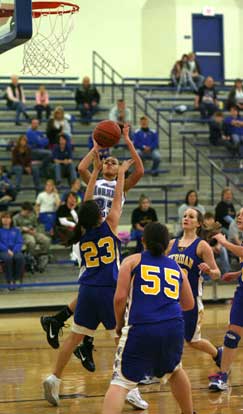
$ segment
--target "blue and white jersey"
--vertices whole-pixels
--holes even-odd
[[[193,241],[188,247],[182,248],[178,247],[179,238],[175,239],[174,243],[169,253],[168,257],[176,261],[179,266],[183,269],[187,275],[194,297],[202,296],[202,286],[203,278],[201,277],[201,273],[198,266],[202,261],[196,254],[198,244],[202,239],[198,237],[198,238]]]
[[[120,241],[110,228],[105,220],[100,226],[87,231],[81,239],[80,242],[80,252],[82,264],[81,266],[79,279],[80,283],[92,286],[115,286],[117,280],[120,263]]]
[[[175,318],[182,317],[182,311],[179,303],[180,289],[183,282],[182,274],[180,269],[176,262],[165,256],[154,257],[147,250],[141,254],[141,261],[134,269],[132,275],[132,281],[126,309],[125,320],[126,325],[154,323]]]
[[[110,210],[114,196],[116,184],[118,182],[115,180],[110,181],[105,179],[100,179],[96,181],[93,198],[97,203],[100,209],[103,218],[105,219],[107,216]],[[122,203],[122,207],[126,199],[125,198],[123,194]]]

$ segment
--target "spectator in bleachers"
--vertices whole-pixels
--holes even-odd
[[[205,208],[199,203],[198,196],[197,192],[194,190],[189,190],[186,195],[184,203],[179,207],[178,212],[178,219],[180,224],[184,215],[184,213],[189,207],[196,209],[201,212],[202,215],[206,214],[205,213]]]
[[[221,196],[221,200],[217,205],[215,209],[215,220],[219,222],[222,226],[222,231],[228,236],[228,232],[229,226],[235,218],[236,214],[236,212],[232,200],[233,202],[233,195],[232,191],[230,187],[225,187],[222,191]]]
[[[75,167],[73,162],[72,149],[65,134],[60,134],[59,139],[59,143],[54,146],[52,154],[55,168],[55,180],[57,185],[61,185],[62,177],[67,177],[69,184],[77,178]]]
[[[50,116],[51,112],[51,108],[49,104],[49,95],[44,85],[41,85],[35,95],[35,97],[36,103],[35,108],[37,112],[37,118],[41,124],[42,118],[42,113],[45,112],[46,114],[46,120],[48,120]]]
[[[133,136],[133,140],[135,148],[138,154],[143,161],[149,159],[153,161],[151,172],[153,176],[158,176],[158,170],[161,159],[161,155],[159,150],[158,135],[156,131],[149,128],[149,119],[145,116],[140,117],[140,129],[136,130]]]
[[[12,110],[16,110],[16,116],[15,121],[16,125],[21,125],[20,120],[20,115],[23,114],[26,120],[29,121],[29,117],[26,111],[26,100],[24,92],[23,86],[19,83],[18,78],[15,74],[11,78],[11,84],[7,87],[6,92],[7,107]]]
[[[229,93],[226,103],[226,108],[229,109],[233,106],[237,106],[239,110],[242,110],[243,108],[243,91],[242,80],[240,79],[236,79],[234,85],[234,86],[232,89]]]
[[[243,119],[240,115],[238,107],[236,105],[232,105],[230,108],[230,115],[226,117],[224,121],[225,127],[225,133],[231,144],[233,155],[238,156],[242,159],[243,157]]]
[[[71,192],[76,194],[77,198],[77,203],[78,205],[82,202],[84,193],[81,188],[81,180],[78,178],[76,178],[71,184],[71,186],[69,190],[64,192],[64,193],[62,196],[61,201],[64,202],[66,201],[68,193],[70,193]]]
[[[47,149],[49,142],[48,138],[44,134],[43,132],[39,130],[39,121],[36,119],[32,119],[30,128],[27,130],[26,134],[28,142],[29,147],[31,148],[31,152],[32,160],[36,166],[37,169],[38,165],[38,161],[41,161],[41,168],[43,173],[46,173],[42,175],[47,175],[48,168],[52,160],[52,155],[51,151]]]
[[[16,191],[13,185],[8,177],[6,172],[4,171],[4,167],[0,165],[0,211],[4,211],[8,209],[8,204],[16,199]]]
[[[40,177],[39,168],[34,165],[31,165],[32,157],[31,150],[27,143],[27,138],[25,135],[21,135],[18,139],[12,151],[12,171],[15,175],[15,181],[16,191],[20,191],[21,187],[22,179],[22,175],[25,174],[31,175],[32,174],[35,187],[36,191],[39,191],[40,187]]]
[[[35,209],[37,215],[40,223],[44,225],[45,231],[52,236],[54,233],[53,229],[55,224],[56,218],[56,212],[61,202],[58,192],[56,188],[53,180],[46,180],[45,190],[38,195],[36,200]]]
[[[116,105],[111,108],[109,114],[109,120],[113,121],[118,123],[121,129],[122,130],[125,123],[131,125],[132,120],[132,116],[131,109],[127,107],[125,102],[124,99],[118,99]]]
[[[67,193],[66,198],[64,204],[61,204],[57,210],[56,217],[56,226],[60,227],[58,226],[66,227],[69,229],[73,229],[77,223],[78,221],[78,215],[77,213],[78,209],[77,194],[71,191]]]
[[[3,262],[4,273],[7,283],[11,284],[10,290],[14,288],[16,281],[22,282],[24,271],[25,262],[23,253],[21,252],[23,245],[23,239],[20,230],[13,226],[12,218],[10,212],[5,212],[1,214],[0,221],[0,258]]]
[[[205,233],[208,233],[206,240],[212,248],[217,263],[219,267],[222,274],[226,273],[230,271],[230,265],[228,252],[226,248],[216,241],[212,236],[220,232],[221,232],[221,224],[215,221],[215,219],[214,215],[210,212],[206,212],[204,216],[203,222],[203,226],[206,231]]]
[[[186,74],[188,70],[188,56],[187,54],[183,54],[180,60],[176,61],[171,71],[171,76],[172,84],[175,86],[179,86],[179,83],[181,87],[183,86],[187,86],[187,83]]]
[[[87,75],[83,79],[81,87],[76,89],[75,98],[76,103],[78,108],[80,112],[80,118],[81,122],[89,124],[88,123],[91,121],[92,117],[98,110],[99,109],[100,95],[96,87],[90,83],[90,79]]]
[[[50,238],[45,234],[43,226],[39,223],[32,204],[29,202],[24,202],[21,207],[21,211],[13,217],[13,222],[15,227],[19,228],[21,232],[23,237],[27,252],[34,256],[39,255],[37,256],[44,255],[48,256],[50,247]],[[41,247],[39,251],[37,251],[37,246]]]
[[[208,76],[205,80],[203,86],[200,87],[195,97],[195,104],[194,102],[195,109],[199,109],[201,116],[202,119],[208,119],[217,111],[218,107],[217,97],[216,90],[214,85],[214,81],[212,77]]]
[[[49,145],[52,149],[54,145],[59,143],[58,142],[59,136],[61,134],[65,134],[68,138],[69,141],[71,141],[71,117],[69,114],[65,114],[63,107],[59,106],[57,106],[54,111],[53,113],[53,117],[50,118],[47,124],[47,126],[46,133],[49,140]]]
[[[155,209],[152,208],[150,203],[150,199],[146,196],[142,194],[140,197],[139,202],[139,206],[133,210],[131,220],[132,225],[131,236],[131,240],[135,240],[137,244],[136,245],[136,252],[140,252],[143,251],[142,237],[143,235],[145,225],[150,222],[154,222],[158,221],[158,218]]]
[[[224,120],[224,116],[222,112],[220,111],[216,111],[212,117],[209,122],[209,129],[210,133],[209,134],[209,138],[210,144],[215,145],[215,146],[225,144],[227,147],[231,139],[227,136],[227,132]]]
[[[191,85],[194,91],[197,91],[203,84],[204,78],[201,74],[200,66],[198,62],[195,57],[195,53],[192,52],[188,54],[188,72],[189,82]]]

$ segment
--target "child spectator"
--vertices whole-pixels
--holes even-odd
[[[15,201],[16,197],[16,192],[13,185],[12,184],[4,170],[3,166],[0,166],[0,211],[4,211],[7,210],[9,202]]]
[[[14,227],[13,226],[12,218],[10,212],[5,212],[1,214],[0,223],[0,258],[4,264],[4,272],[7,283],[11,285],[10,290],[14,289],[14,286],[17,280],[22,282],[24,272],[24,268],[25,262],[24,257],[21,251],[23,246],[23,239],[20,230]]]
[[[52,154],[55,168],[55,176],[56,184],[58,185],[61,183],[62,177],[67,177],[69,184],[77,178],[76,170],[73,163],[71,146],[68,142],[68,140],[65,134],[61,134],[59,137],[59,143],[54,146]]]
[[[78,205],[82,202],[84,193],[81,189],[81,180],[78,178],[77,178],[71,183],[71,187],[67,192],[66,190],[62,196],[61,201],[64,202],[66,201],[67,197],[70,192],[75,193],[77,198],[77,203]]]
[[[41,85],[35,95],[36,103],[35,110],[36,108],[37,114],[37,118],[41,124],[42,118],[42,114],[45,110],[46,114],[46,119],[48,120],[50,116],[51,110],[51,108],[49,104],[49,96],[47,91],[44,85]]]
[[[60,204],[60,200],[59,195],[56,188],[53,180],[46,180],[45,190],[38,195],[36,201],[35,210],[36,208],[36,213],[39,219],[39,222],[44,225],[45,231],[51,235],[55,234],[54,233],[53,229],[56,219],[56,211]]]
[[[232,200],[233,200],[233,195],[232,191],[230,187],[225,187],[222,191],[221,196],[221,200],[217,205],[215,209],[215,220],[219,222],[222,226],[222,232],[228,235],[228,232],[229,226],[234,219],[235,219],[236,213]]]
[[[236,105],[232,105],[230,108],[230,114],[229,116],[225,118],[224,122],[225,126],[225,134],[232,144],[232,149],[234,153],[233,155],[238,156],[243,159],[243,119],[240,115],[238,107]]]
[[[214,145],[216,146],[226,142],[227,141],[229,141],[229,139],[226,135],[226,129],[224,121],[224,116],[222,112],[220,111],[216,111],[213,116],[209,122],[209,127],[210,133],[209,138],[210,144]]]
[[[136,240],[137,243],[136,248],[136,252],[140,252],[143,251],[142,239],[144,228],[147,223],[152,222],[158,221],[157,215],[155,210],[150,206],[150,202],[149,198],[144,195],[141,195],[139,201],[139,206],[133,210],[131,219],[132,225],[131,236],[131,240]]]

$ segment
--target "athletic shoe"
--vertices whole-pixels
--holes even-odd
[[[57,378],[54,374],[52,374],[44,380],[43,384],[44,390],[44,396],[47,401],[52,405],[57,406],[59,405],[59,391],[61,380]]]
[[[150,376],[145,376],[145,378],[139,382],[139,384],[144,385],[148,385],[156,383],[160,383],[160,382],[159,378],[152,376],[154,377]]]
[[[148,408],[149,404],[144,400],[142,398],[138,389],[139,388],[135,388],[131,390],[127,393],[126,400],[128,402],[134,407],[138,409],[146,410]]]
[[[217,391],[223,391],[228,389],[228,386],[227,381],[228,377],[227,373],[224,373],[220,372],[213,376],[209,377],[210,381],[208,387],[210,390]]]
[[[217,349],[217,356],[214,358],[213,358],[217,366],[220,368],[221,364],[222,357],[223,351],[223,346],[219,347]]]
[[[44,331],[46,332],[47,336],[47,340],[50,346],[55,349],[59,348],[59,340],[58,336],[61,329],[64,325],[64,324],[60,322],[54,317],[48,317],[42,316],[40,319],[41,324]]]
[[[92,352],[94,347],[92,343],[92,342],[85,341],[85,342],[78,346],[76,348],[73,353],[79,359],[80,359],[82,364],[84,368],[91,372],[94,372],[96,368],[95,365]]]

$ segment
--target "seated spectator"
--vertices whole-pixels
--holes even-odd
[[[78,212],[77,203],[77,197],[76,193],[72,192],[67,193],[66,198],[64,204],[60,205],[56,213],[56,225],[59,229],[60,226],[68,229],[71,230],[75,227],[78,221],[78,217],[77,210]]]
[[[24,90],[21,84],[19,83],[18,78],[15,74],[11,78],[11,84],[7,87],[6,92],[7,107],[12,110],[16,110],[16,116],[15,121],[16,125],[21,125],[20,120],[20,115],[23,113],[24,116],[27,121],[29,121],[29,117],[26,111],[26,105],[25,107],[26,101],[24,91]]]
[[[47,91],[44,85],[41,85],[35,95],[35,97],[36,103],[35,108],[37,112],[37,118],[41,124],[42,118],[42,113],[45,112],[46,114],[46,120],[48,120],[50,116],[51,112],[51,108],[49,104],[49,96]]]
[[[151,172],[153,176],[158,176],[158,170],[161,158],[161,156],[158,147],[158,135],[156,131],[149,128],[149,122],[148,117],[144,116],[140,118],[140,129],[136,130],[133,136],[133,140],[135,148],[136,148],[137,152],[143,161],[150,158],[153,162]]]
[[[92,117],[98,110],[99,109],[100,95],[96,87],[90,83],[90,79],[87,75],[83,79],[82,84],[80,88],[76,89],[75,98],[76,103],[78,108],[80,112],[80,118],[81,122],[85,123],[89,123],[91,121]]]
[[[22,282],[24,271],[25,262],[23,253],[21,252],[23,245],[23,239],[20,230],[14,227],[13,226],[12,218],[10,212],[5,212],[1,214],[0,221],[0,258],[3,262],[3,265],[5,277],[8,284],[11,285],[10,290],[14,289],[14,286],[17,280],[18,281]]]
[[[187,54],[183,54],[180,60],[176,61],[171,71],[171,79],[174,86],[180,86],[178,85],[182,86],[180,87],[187,86],[187,80],[186,73],[188,69],[188,56]]]
[[[18,228],[21,232],[25,243],[27,252],[34,256],[42,256],[44,255],[48,257],[50,246],[50,238],[45,235],[44,229],[39,223],[33,207],[30,202],[24,202],[21,207],[21,211],[13,217],[14,226]],[[36,249],[39,245],[39,250]]]
[[[77,178],[77,176],[72,157],[72,150],[70,144],[68,144],[66,134],[60,134],[59,139],[59,143],[54,146],[52,154],[55,168],[55,180],[57,185],[61,185],[62,177],[67,177],[69,184]]]
[[[240,79],[236,79],[234,85],[234,86],[230,92],[229,93],[226,103],[226,109],[228,109],[228,110],[233,106],[237,106],[238,109],[241,110],[243,109],[243,91],[242,80]]]
[[[39,130],[39,121],[36,119],[32,119],[30,128],[27,130],[26,134],[28,142],[29,147],[31,148],[31,152],[32,160],[37,167],[38,165],[37,161],[41,161],[41,171],[45,173],[44,176],[48,176],[47,172],[50,164],[52,160],[52,155],[51,151],[47,149],[49,142],[48,138],[44,134],[44,133]]]
[[[188,69],[188,76],[189,82],[191,86],[194,91],[198,91],[198,90],[203,84],[204,78],[201,74],[200,66],[198,62],[195,58],[195,53],[192,52],[188,54],[188,65],[187,63]]]
[[[203,225],[203,232],[202,237],[208,242],[212,249],[214,253],[215,258],[218,265],[222,274],[226,273],[230,271],[230,266],[229,257],[227,249],[214,239],[213,236],[218,233],[221,232],[221,227],[220,223],[216,222],[213,214],[209,212],[206,212],[204,216]]]
[[[45,231],[52,236],[54,233],[54,227],[56,220],[56,212],[61,202],[60,201],[59,195],[53,180],[46,180],[45,190],[38,195],[36,201],[35,210],[38,217],[40,223],[44,225]]]
[[[225,129],[225,133],[229,142],[231,146],[231,152],[232,150],[234,156],[239,156],[237,157],[243,158],[243,119],[240,115],[239,110],[237,106],[234,105],[230,107],[230,114],[229,116],[225,118],[224,123]]]
[[[203,216],[205,213],[205,209],[200,203],[199,205],[198,195],[196,191],[195,190],[191,190],[187,192],[184,203],[179,207],[178,212],[178,219],[180,224],[184,215],[184,213],[189,207],[194,208],[199,211],[200,211]]]
[[[27,138],[25,135],[21,135],[18,139],[12,151],[12,171],[16,177],[16,181],[15,185],[16,187],[16,191],[20,191],[21,187],[22,179],[22,174],[28,174],[28,175],[32,174],[35,187],[36,191],[38,192],[40,188],[40,177],[39,168],[35,165],[31,166],[32,157],[31,150],[27,143]]]
[[[195,109],[199,109],[201,116],[202,119],[208,119],[217,111],[218,107],[217,97],[216,90],[214,86],[214,82],[213,78],[208,76],[205,80],[203,86],[200,87],[195,97]]]
[[[217,146],[222,144],[229,140],[229,139],[226,135],[226,130],[224,120],[224,116],[222,112],[221,111],[217,111],[210,120],[209,123],[209,129],[210,133],[209,138],[210,144]]]
[[[110,156],[111,156],[111,148],[102,148],[104,149],[99,149],[99,155],[101,160],[102,160]],[[89,151],[92,149],[94,144],[92,134],[91,134],[88,139],[88,145]]]
[[[16,192],[13,185],[5,172],[3,166],[0,166],[0,211],[4,211],[8,209],[8,204],[16,199]]]
[[[229,187],[225,187],[222,191],[221,196],[221,200],[217,205],[215,209],[215,220],[219,222],[222,226],[222,232],[228,235],[228,232],[229,226],[234,219],[235,219],[236,213],[234,206],[232,202],[233,198],[233,194],[231,188]]]
[[[78,205],[82,202],[84,193],[81,189],[81,180],[78,178],[76,178],[71,184],[71,188],[62,195],[61,201],[64,202],[66,201],[67,197],[67,195],[71,192],[76,194],[77,199],[77,203]]]
[[[132,114],[130,109],[126,107],[126,104],[124,100],[122,99],[118,99],[117,102],[117,104],[110,109],[109,116],[109,120],[113,121],[118,123],[121,129],[122,130],[125,123],[129,124],[130,125],[132,121]]]
[[[61,134],[65,134],[68,138],[69,141],[71,141],[71,117],[69,114],[65,114],[64,111],[63,107],[59,106],[57,106],[54,111],[53,113],[53,117],[50,118],[47,124],[46,134],[49,140],[49,145],[51,149],[56,144],[58,144],[59,136]]]
[[[152,222],[158,221],[157,215],[155,210],[150,206],[150,202],[149,198],[144,195],[141,195],[139,201],[139,206],[133,210],[131,219],[132,225],[131,236],[131,240],[136,240],[137,243],[136,248],[136,252],[140,252],[143,251],[142,237],[143,235],[144,228],[147,223]]]

